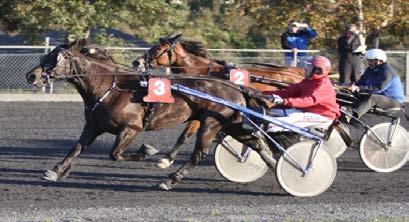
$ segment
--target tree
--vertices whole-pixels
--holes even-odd
[[[347,23],[357,23],[359,17],[358,0],[344,0],[330,1],[314,0],[316,1],[300,0],[289,1],[283,0],[268,1],[262,0],[258,0],[250,1],[240,0],[235,3],[238,11],[232,20],[241,18],[236,15],[239,14],[253,18],[255,27],[262,33],[266,33],[267,43],[267,47],[279,48],[279,35],[286,29],[287,23],[290,19],[303,20],[312,26],[318,33],[318,37],[312,41],[312,48],[332,48],[336,47],[336,39]],[[364,1],[362,6],[364,18],[363,23],[369,30],[373,29],[384,32],[384,36],[393,36],[403,42],[408,25],[409,13],[409,2],[406,0],[378,0],[376,1]],[[394,47],[390,43],[387,47]],[[392,44],[391,38],[387,41]],[[396,47],[406,47],[401,45]],[[370,31],[364,30],[368,33]]]
[[[311,42],[311,48],[335,48],[337,38],[347,23],[357,23],[359,19],[359,13],[358,0],[249,0],[236,0],[232,1],[220,0],[153,0],[149,1],[131,0],[42,0],[31,1],[9,0],[0,2],[0,28],[9,31],[18,31],[33,39],[40,33],[49,30],[63,30],[75,36],[83,36],[90,28],[116,28],[151,42],[156,42],[159,37],[177,32],[183,33],[185,37],[201,41],[209,48],[227,47],[232,48],[280,48],[280,35],[287,28],[287,24],[290,19],[303,20],[316,30],[319,36]],[[409,46],[404,35],[408,32],[409,10],[409,0],[378,0],[376,1],[362,1],[362,26],[368,35],[370,43],[381,39],[380,44],[386,48],[403,48]],[[110,40],[111,36],[101,36],[105,41]]]
[[[33,40],[35,36],[45,31],[57,29],[64,30],[67,34],[79,37],[84,36],[92,28],[104,28],[109,27],[122,29],[131,28],[138,29],[137,36],[142,36],[151,39],[156,38],[163,34],[162,30],[170,27],[177,26],[179,21],[175,7],[163,1],[149,1],[127,0],[120,1],[112,0],[51,0],[39,0],[30,2],[13,0],[4,3],[0,3],[0,20],[6,30],[10,31],[19,30],[24,34]],[[159,26],[164,27],[160,29],[154,29]]]

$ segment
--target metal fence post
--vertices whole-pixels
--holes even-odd
[[[298,51],[294,51],[294,55],[293,53],[294,57],[293,58],[292,65],[293,67],[297,67],[298,62],[297,59],[298,61],[297,52]]]
[[[50,37],[45,37],[45,44],[46,48],[45,48],[44,52],[46,55],[49,51],[50,41]]]
[[[49,53],[50,49],[49,50],[50,42],[50,37],[45,37],[45,45],[46,47],[45,52],[46,54]],[[48,91],[51,95],[53,92],[53,82],[51,82],[45,87],[48,88]],[[45,92],[45,89],[44,90]]]
[[[405,95],[408,96],[409,94],[409,51],[406,51],[406,63],[405,78]]]
[[[53,92],[53,87],[54,89],[53,84],[53,82],[50,82],[49,85],[49,93],[52,94]]]

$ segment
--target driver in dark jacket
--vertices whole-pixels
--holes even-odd
[[[372,49],[367,51],[365,58],[367,59],[369,66],[356,84],[353,84],[349,89],[353,92],[363,93],[359,97],[357,102],[353,106],[353,112],[355,117],[359,118],[375,106],[382,109],[398,108],[403,106],[404,98],[403,87],[401,83],[400,78],[390,66],[386,63],[387,57],[384,51],[380,49]]]

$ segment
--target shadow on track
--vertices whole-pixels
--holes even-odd
[[[17,185],[24,185],[48,187],[59,188],[73,188],[77,189],[100,190],[125,191],[128,192],[139,192],[156,191],[159,193],[194,193],[217,194],[231,194],[245,196],[249,195],[252,196],[290,196],[286,193],[270,192],[260,192],[242,191],[238,191],[234,189],[214,189],[192,188],[176,188],[170,192],[161,190],[156,186],[143,186],[139,185],[109,184],[104,184],[69,182],[50,182],[38,180],[38,181],[9,180],[5,179],[0,179],[0,184]]]

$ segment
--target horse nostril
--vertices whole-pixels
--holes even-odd
[[[141,63],[137,60],[136,60],[132,62],[132,64],[134,68],[138,68],[140,64]]]

